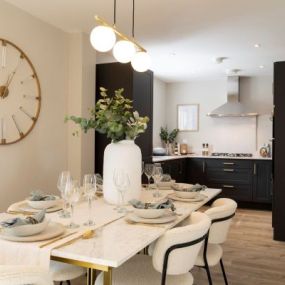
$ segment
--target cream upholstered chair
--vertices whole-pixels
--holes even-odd
[[[198,254],[207,235],[210,225],[210,219],[205,213],[196,212],[191,215],[189,225],[182,227],[170,229],[160,238],[159,238],[154,247],[153,256],[150,256],[139,254],[135,256],[118,268],[113,270],[113,285],[156,285],[158,284],[165,285],[167,280],[167,285],[189,285],[193,284],[193,278],[191,273],[189,272],[193,267]],[[99,285],[103,284],[103,274],[101,273],[96,280],[95,285]]]
[[[237,208],[237,204],[234,200],[225,198],[219,198],[212,204],[211,208],[204,212],[210,217],[212,222],[209,233],[209,235],[206,239],[205,245],[201,249],[197,258],[195,265],[206,269],[208,280],[210,285],[212,284],[212,280],[210,271],[209,267],[216,266],[219,262],[221,267],[225,283],[227,285],[228,283],[222,259],[223,254],[223,250],[221,245],[226,241],[232,218],[234,217]]]
[[[29,284],[32,285],[52,285],[54,284],[51,277],[49,273],[38,267],[24,266],[12,266],[0,265],[0,285],[25,285]]]
[[[65,282],[69,285],[71,284],[70,280],[76,279],[86,273],[86,269],[76,266],[67,264],[60,262],[55,261],[51,261],[50,266],[50,272],[53,281],[57,281],[61,283],[59,284],[62,285],[64,281]]]

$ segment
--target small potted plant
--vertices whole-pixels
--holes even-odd
[[[163,128],[164,127],[161,127],[160,132],[160,137],[161,139],[164,143],[166,148],[167,155],[171,155],[172,153],[172,144],[174,143],[179,131],[178,129],[174,129],[170,132],[169,132],[167,127]]]
[[[113,141],[106,147],[104,152],[103,175],[103,191],[105,200],[110,203],[114,204],[118,204],[118,193],[113,181],[114,171],[117,169],[123,169],[128,174],[130,182],[130,190],[126,195],[126,201],[139,198],[141,190],[141,163],[142,157],[140,148],[135,144],[134,140],[141,134],[145,132],[149,118],[147,117],[140,117],[138,112],[133,110],[132,100],[124,97],[123,94],[124,89],[119,89],[115,91],[114,97],[108,96],[105,88],[101,87],[100,90],[101,99],[97,100],[95,107],[90,112],[90,118],[85,118],[73,116],[66,117],[66,121],[70,120],[79,125],[82,130],[86,133],[90,129],[94,129],[100,133],[105,135]]]

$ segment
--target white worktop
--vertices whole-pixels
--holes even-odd
[[[219,156],[204,156],[197,154],[188,154],[186,155],[181,155],[163,156],[153,156],[152,159],[154,163],[156,162],[160,162],[177,159],[190,158],[198,158],[217,159],[231,159],[250,160],[272,160],[272,158],[270,157],[265,157],[265,158],[260,156],[244,157],[237,157]]]

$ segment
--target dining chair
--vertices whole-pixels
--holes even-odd
[[[193,278],[190,272],[194,265],[198,254],[207,235],[210,225],[210,218],[205,214],[200,212],[196,212],[191,215],[189,225],[182,227],[170,229],[161,237],[157,241],[154,247],[153,255],[151,256],[140,254],[139,253],[119,267],[113,270],[113,285],[143,285],[141,284],[155,285],[160,284],[165,285],[167,280],[167,285],[189,285],[193,284]],[[101,272],[98,276],[95,282],[95,285],[103,285],[103,275]]]
[[[71,285],[71,280],[73,280],[81,276],[86,273],[86,269],[83,268],[78,266],[67,264],[60,262],[55,261],[51,261],[50,266],[50,273],[52,277],[52,280],[55,281],[60,282],[60,285],[63,285],[64,281],[67,285]]]
[[[39,267],[23,266],[17,265],[19,266],[14,266],[0,265],[0,285],[24,285],[28,284],[33,285],[52,285],[54,284],[52,280],[51,275],[46,271]]]
[[[211,225],[208,237],[206,238],[204,246],[201,249],[198,255],[195,265],[206,269],[208,280],[210,285],[212,285],[212,279],[210,271],[210,267],[216,266],[219,262],[220,264],[225,284],[228,285],[227,277],[225,271],[222,258],[223,252],[222,244],[226,241],[232,219],[234,216],[237,208],[237,204],[234,200],[226,198],[220,198],[215,201],[211,206],[212,207],[204,212],[207,214],[211,220]]]

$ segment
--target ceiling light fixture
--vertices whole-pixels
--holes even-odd
[[[263,65],[259,65],[260,70],[261,69],[264,69],[266,67]]]
[[[255,44],[254,45],[255,48],[260,48],[261,46],[261,45],[257,43]]]
[[[133,0],[132,19],[132,36],[131,38],[119,31],[116,27],[116,0],[114,0],[114,20],[113,27],[109,24],[103,19],[96,15],[95,19],[99,26],[97,26],[91,31],[90,38],[91,43],[94,48],[95,49],[101,52],[105,52],[110,51],[113,47],[113,55],[117,61],[123,63],[127,63],[131,61],[131,65],[136,71],[143,72],[148,70],[151,64],[151,60],[146,50],[139,44],[135,41],[134,36],[135,4],[135,0]],[[119,39],[116,43],[116,35]]]

